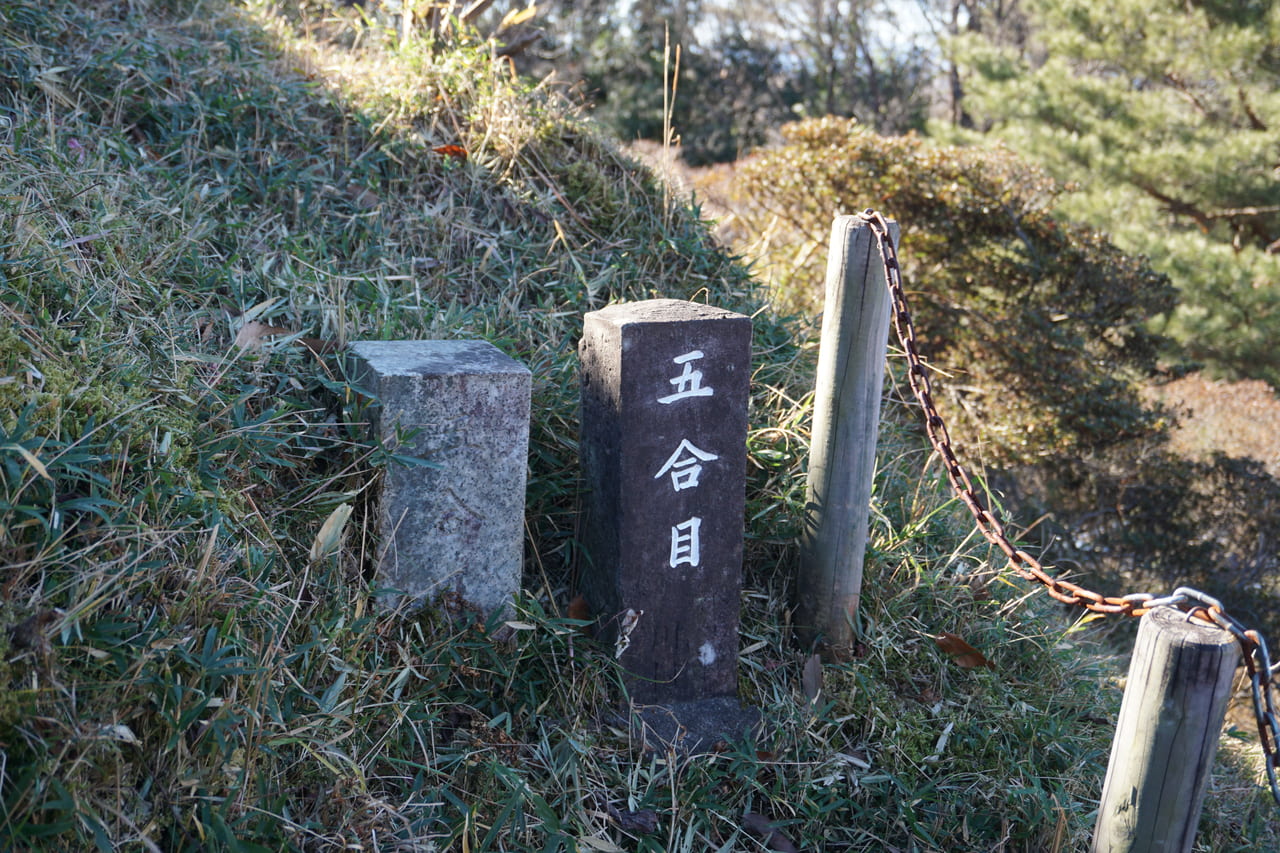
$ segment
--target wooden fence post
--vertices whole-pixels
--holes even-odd
[[[1172,607],[1156,607],[1143,616],[1136,641],[1097,818],[1092,853],[1186,853],[1191,850],[1240,652],[1233,635]]]
[[[804,526],[794,622],[804,642],[820,641],[823,654],[830,659],[847,658],[854,646],[853,622],[858,610],[867,534],[891,303],[874,233],[868,224],[857,216],[838,216],[833,224],[826,280],[825,304],[816,385]],[[899,226],[890,222],[890,234],[896,245]]]

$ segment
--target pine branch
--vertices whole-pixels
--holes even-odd
[[[1238,98],[1245,113],[1249,120],[1251,129],[1258,131],[1266,131],[1269,129],[1267,125],[1256,112],[1250,103],[1243,86],[1238,87]]]
[[[1173,197],[1157,189],[1152,185],[1135,180],[1135,185],[1144,192],[1162,203],[1170,213],[1190,217],[1205,232],[1209,232],[1212,222],[1212,217],[1194,204]]]

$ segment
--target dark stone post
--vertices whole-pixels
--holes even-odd
[[[582,537],[589,564],[582,569],[581,586],[627,674],[626,683],[634,703],[667,707],[640,715],[666,741],[685,738],[684,747],[696,749],[722,737],[738,737],[754,722],[754,712],[742,712],[737,706],[738,638],[745,490],[747,409],[750,374],[751,321],[743,315],[700,304],[664,299],[612,306],[586,315],[580,348],[582,417],[580,450],[587,493]]]

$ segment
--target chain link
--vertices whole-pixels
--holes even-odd
[[[1097,613],[1139,616],[1156,607],[1178,607],[1231,633],[1240,646],[1252,691],[1253,706],[1272,796],[1280,806],[1280,720],[1275,709],[1273,676],[1280,678],[1280,664],[1272,664],[1264,637],[1257,631],[1249,629],[1227,613],[1220,601],[1198,590],[1181,587],[1165,597],[1142,592],[1120,596],[1105,596],[1048,573],[1035,557],[1015,547],[1006,534],[1001,520],[987,507],[955,453],[945,422],[933,402],[931,376],[917,347],[915,333],[898,261],[886,218],[870,208],[859,215],[874,233],[891,298],[892,321],[908,363],[907,380],[923,411],[926,431],[931,445],[942,460],[949,481],[957,497],[972,512],[978,532],[1003,552],[1017,575],[1040,583],[1051,597],[1066,604],[1080,606]]]

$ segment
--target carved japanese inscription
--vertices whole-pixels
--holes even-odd
[[[750,368],[750,319],[740,314],[672,299],[616,305],[587,315],[581,345],[582,430],[581,449],[586,492],[583,539],[586,561],[580,581],[627,673],[631,698],[640,703],[669,703],[735,695],[745,487],[747,406]]]

